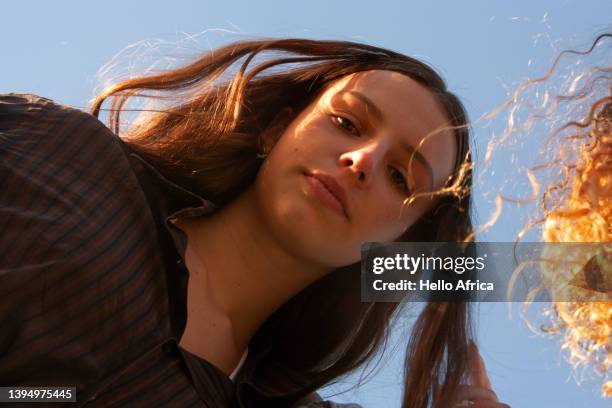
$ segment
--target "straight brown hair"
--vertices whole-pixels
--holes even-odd
[[[462,242],[471,236],[472,226],[470,218],[471,160],[466,113],[459,99],[447,90],[445,82],[432,68],[418,60],[387,49],[348,41],[319,41],[304,39],[265,39],[235,42],[206,53],[190,64],[164,72],[123,81],[105,90],[93,100],[92,113],[97,117],[107,97],[111,100],[109,126],[119,135],[120,116],[130,98],[146,98],[166,103],[164,108],[149,114],[145,120],[129,128],[124,137],[128,146],[154,164],[169,179],[222,206],[234,199],[253,182],[262,162],[257,155],[275,142],[292,120],[332,82],[348,74],[374,69],[400,72],[428,88],[436,97],[447,113],[458,143],[458,152],[451,193],[444,195],[439,204],[409,228],[397,241]],[[361,366],[385,348],[392,320],[402,308],[400,303],[361,303],[360,298],[359,262],[336,270],[308,287],[276,311],[262,326],[251,341],[250,349],[268,349],[251,379],[260,390],[273,390],[286,401],[295,401]],[[402,406],[406,408],[449,407],[459,385],[466,377],[468,340],[472,337],[470,310],[465,302],[430,302],[423,307],[409,338],[405,363],[405,386]],[[247,71],[255,58],[276,51],[277,57],[263,60]],[[300,387],[281,386],[283,378],[292,378]],[[231,77],[223,79],[233,65],[241,62],[240,68]]]

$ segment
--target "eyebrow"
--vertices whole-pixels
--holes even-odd
[[[357,91],[340,91],[335,95],[340,96],[344,94],[349,95],[361,101],[366,107],[366,112],[379,122],[384,122],[382,112],[374,102],[364,94]],[[430,189],[433,189],[433,168],[424,156],[419,151],[414,149],[410,144],[405,143],[401,143],[401,147],[412,159],[413,155],[415,159],[424,166],[429,173],[430,177]]]

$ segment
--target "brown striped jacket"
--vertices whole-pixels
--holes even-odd
[[[349,406],[321,400],[316,393],[298,392],[281,398],[260,390],[252,380],[257,363],[266,350],[250,346],[247,358],[234,381],[213,365],[177,345],[186,324],[186,293],[188,273],[184,261],[186,236],[169,221],[173,218],[205,215],[217,209],[215,204],[171,182],[94,117],[89,114],[34,95],[8,94],[0,98],[0,386],[76,386],[77,402],[65,404],[72,407],[291,407],[330,407]],[[279,387],[286,389],[292,378],[283,378]]]

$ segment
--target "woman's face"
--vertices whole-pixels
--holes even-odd
[[[341,267],[360,260],[362,243],[369,241],[386,242],[394,241],[436,202],[423,196],[408,205],[402,205],[411,193],[435,190],[443,186],[453,170],[457,146],[451,130],[435,131],[449,125],[448,118],[432,93],[426,88],[403,74],[384,70],[370,70],[349,75],[334,82],[293,120],[282,134],[262,165],[254,186],[258,211],[279,242],[294,254],[326,267]],[[342,207],[317,180],[325,177],[333,178],[344,192],[345,202]],[[418,149],[412,160],[411,152]]]

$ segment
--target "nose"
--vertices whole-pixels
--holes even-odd
[[[374,170],[383,153],[384,146],[380,143],[375,142],[368,145],[362,145],[344,153],[340,156],[339,160],[341,167],[349,167],[352,172],[356,175],[358,184],[363,187],[368,185],[372,180]]]

